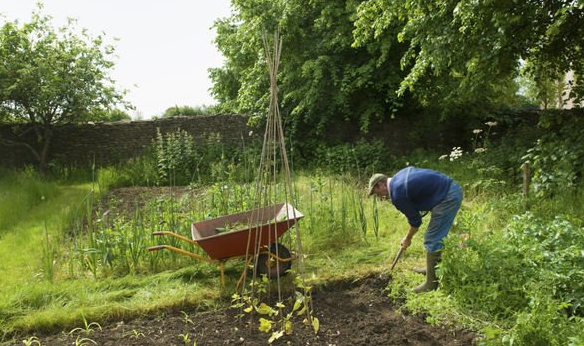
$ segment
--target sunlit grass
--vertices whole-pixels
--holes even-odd
[[[184,280],[193,268],[185,268],[174,272],[161,273],[150,276],[127,276],[122,278],[95,280],[89,278],[56,283],[44,282],[31,283],[18,289],[7,298],[6,305],[2,307],[2,317],[13,329],[23,332],[35,330],[42,331],[51,331],[57,328],[72,328],[81,324],[83,316],[89,321],[119,321],[129,317],[161,310],[178,305],[211,308],[222,295],[216,288],[219,281],[211,276],[192,275],[190,280]]]
[[[43,197],[50,198],[57,195],[60,191],[55,183],[41,181],[33,171],[26,171],[21,173],[0,168],[0,237],[26,216],[32,208],[41,203]]]
[[[45,278],[42,269],[42,256],[45,239],[47,234],[51,242],[59,243],[63,236],[62,232],[66,227],[76,207],[71,201],[82,200],[87,191],[87,186],[79,186],[75,187],[62,187],[59,193],[54,196],[45,197],[43,201],[30,208],[25,215],[21,216],[18,220],[13,222],[10,232],[0,238],[0,264],[0,274],[3,279],[0,288],[0,293],[8,287],[34,279],[41,280]]]

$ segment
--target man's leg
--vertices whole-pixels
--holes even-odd
[[[427,250],[426,259],[426,281],[422,284],[413,290],[418,293],[436,289],[438,285],[435,273],[435,268],[441,258],[441,251],[443,247],[443,238],[446,237],[452,225],[456,215],[461,205],[463,195],[462,190],[459,185],[453,182],[445,199],[431,211],[431,219],[424,237],[424,244]]]

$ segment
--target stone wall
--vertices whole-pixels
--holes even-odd
[[[188,132],[195,138],[195,142],[207,139],[211,134],[218,135],[223,143],[235,145],[247,144],[254,138],[263,139],[264,129],[254,129],[247,126],[247,117],[239,115],[215,115],[211,116],[179,117],[146,121],[138,121],[111,123],[62,125],[55,128],[49,161],[65,164],[90,165],[95,162],[98,166],[123,162],[131,158],[141,156],[156,137],[158,128],[162,133],[175,132],[178,128]],[[304,146],[311,150],[310,143],[315,140],[322,141],[333,145],[343,143],[353,143],[363,139],[367,140],[378,139],[386,145],[389,153],[396,155],[406,154],[418,148],[431,149],[448,149],[454,146],[465,146],[471,137],[471,130],[475,124],[466,123],[459,120],[440,121],[438,116],[419,114],[414,116],[393,119],[371,124],[368,134],[361,133],[356,125],[349,122],[335,122],[324,131],[324,138],[310,138],[308,134],[314,132],[309,128],[299,129],[295,135],[295,142],[310,145]],[[11,167],[20,167],[26,164],[36,164],[36,161],[28,149],[21,146],[8,147],[0,142],[0,166]],[[23,125],[0,125],[0,139],[15,139],[13,132],[21,133],[27,127]],[[537,114],[532,112],[512,116],[535,125]],[[29,131],[26,142],[34,146],[35,139]],[[510,129],[498,127],[499,135]],[[248,135],[253,131],[253,138]]]
[[[180,128],[192,134],[196,142],[205,139],[212,135],[219,135],[223,143],[238,144],[249,137],[249,133],[252,129],[247,126],[247,117],[236,115],[216,115],[214,116],[180,117],[147,121],[140,121],[88,124],[69,124],[55,127],[51,148],[50,160],[54,160],[63,164],[75,164],[88,165],[94,162],[98,165],[104,165],[122,162],[131,158],[141,156],[156,137],[159,128],[162,133],[173,132]],[[0,166],[15,167],[37,163],[33,155],[23,146],[8,146],[0,144]],[[25,130],[27,126],[17,125],[5,125],[0,127],[0,138],[15,140],[14,132]],[[35,146],[35,138],[30,131],[24,139],[31,145]]]

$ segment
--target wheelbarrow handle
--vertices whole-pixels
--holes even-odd
[[[163,231],[155,231],[157,232],[152,232],[152,235],[163,235],[166,233]]]
[[[161,250],[166,248],[166,245],[156,245],[158,246],[153,246],[148,248],[148,251],[156,251]]]

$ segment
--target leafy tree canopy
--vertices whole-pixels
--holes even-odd
[[[120,109],[115,109],[111,110],[107,110],[102,116],[101,114],[95,117],[100,120],[106,122],[111,122],[124,121],[131,120],[131,116],[125,111]]]
[[[17,21],[7,22],[0,28],[0,120],[7,122],[13,122],[29,124],[37,139],[37,147],[25,144],[38,159],[42,171],[44,170],[50,146],[52,127],[57,124],[77,122],[107,120],[108,114],[119,105],[130,107],[122,99],[124,93],[117,90],[108,74],[114,65],[111,59],[114,53],[113,46],[105,44],[102,36],[92,37],[84,30],[76,32],[75,22],[71,19],[66,27],[55,30],[51,25],[51,17],[42,13],[42,5],[38,4],[38,9],[33,14],[30,22],[21,24]]]
[[[213,109],[211,107],[201,106],[194,107],[188,106],[177,106],[171,107],[166,109],[162,116],[164,118],[172,117],[177,116],[191,116],[208,115],[213,113]]]
[[[399,1],[387,0],[367,0],[359,6],[356,23],[355,36],[355,46],[383,40],[396,34],[395,27],[399,27],[397,38],[410,46],[401,58],[401,66],[408,74],[401,82],[397,93],[402,94],[408,90],[415,91],[422,99],[444,94],[436,91],[439,87],[449,91],[447,100],[466,95],[478,100],[481,95],[489,97],[495,96],[519,73],[521,61],[526,62],[527,73],[544,88],[547,81],[559,79],[569,70],[575,71],[576,81],[584,75],[584,0],[547,0],[499,1],[485,0],[471,1],[449,0],[430,1],[408,0]],[[575,85],[573,97],[582,97],[581,86]]]
[[[399,66],[399,58],[407,46],[396,41],[395,35],[383,38],[391,43],[384,45],[366,43],[358,47],[352,47],[354,23],[360,0],[311,0],[232,0],[234,11],[231,17],[216,21],[217,36],[215,43],[226,59],[224,67],[209,70],[213,82],[212,93],[219,102],[219,110],[224,111],[246,113],[258,117],[266,114],[269,102],[269,77],[263,52],[262,31],[266,31],[269,37],[277,29],[283,38],[282,53],[278,79],[282,116],[299,131],[309,130],[319,134],[332,122],[349,120],[359,124],[361,130],[366,131],[372,122],[391,117],[402,107],[416,105],[407,101],[407,95],[399,96],[394,93],[404,75]]]

